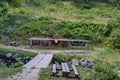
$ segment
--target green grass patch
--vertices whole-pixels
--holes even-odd
[[[45,50],[88,50],[86,47],[82,46],[73,46],[67,47],[55,46],[32,46],[32,49]]]
[[[8,53],[16,54],[20,55],[18,56],[22,58],[23,57],[33,57],[37,55],[37,54],[31,52],[23,51],[19,50],[11,49],[0,48],[0,55],[4,55]]]
[[[4,78],[10,76],[17,74],[16,73],[21,71],[22,67],[18,67],[16,68],[0,68],[0,78]]]

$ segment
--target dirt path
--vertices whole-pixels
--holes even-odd
[[[5,79],[3,80],[38,80],[39,76],[39,75],[41,68],[47,68],[47,67],[50,63],[52,59],[53,55],[53,54],[58,53],[69,53],[67,54],[76,53],[78,54],[79,53],[83,53],[84,54],[89,53],[89,51],[79,50],[41,50],[27,49],[19,47],[4,46],[0,46],[3,48],[6,48],[19,50],[33,52],[39,54],[35,57],[34,57],[31,61],[24,65],[22,71],[18,73],[15,75],[8,77]]]
[[[41,53],[45,54],[43,53],[47,54],[45,53],[49,54],[62,53],[69,53],[67,54],[71,53],[75,53],[86,54],[91,52],[92,51],[82,50],[39,50],[31,49],[27,49],[23,47],[22,49],[22,47],[18,47],[6,46],[2,46],[2,48],[6,48],[19,50],[32,52],[37,53]]]
[[[39,76],[40,69],[33,69],[27,68],[23,68],[21,72],[19,72],[15,75],[5,78],[4,80],[38,80]]]

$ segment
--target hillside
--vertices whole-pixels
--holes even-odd
[[[21,3],[23,4],[19,7],[9,7],[8,14],[3,20],[0,20],[0,29],[1,41],[4,42],[14,40],[20,40],[21,42],[26,40],[31,37],[50,37],[55,38],[53,37],[62,38],[69,38],[86,39],[91,40],[96,44],[106,44],[114,48],[120,49],[120,22],[119,24],[120,18],[120,12],[119,7],[103,2],[91,2],[83,4],[83,3],[76,4],[74,1],[70,1],[52,0],[37,0],[31,1],[33,0],[28,0],[28,1]]]

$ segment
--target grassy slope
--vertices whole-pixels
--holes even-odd
[[[74,3],[68,1],[64,2],[60,2],[55,4],[51,4],[47,2],[45,4],[45,1],[41,1],[43,2],[41,6],[38,7],[31,4],[25,4],[21,7],[17,8],[10,8],[9,11],[9,15],[7,19],[2,23],[1,24],[0,29],[1,27],[0,33],[4,33],[8,34],[9,33],[11,35],[18,30],[18,33],[20,33],[19,28],[24,27],[26,27],[23,25],[27,25],[31,23],[31,21],[33,21],[41,17],[42,16],[47,17],[51,17],[57,19],[52,22],[55,22],[66,21],[79,22],[85,20],[83,21],[89,22],[105,24],[107,24],[107,23],[110,19],[114,19],[115,17],[119,15],[120,11],[115,7],[113,7],[105,3],[95,3],[95,7],[94,7],[90,9],[83,9],[85,10],[76,7],[74,4]],[[19,38],[16,36],[20,36],[18,35],[13,36],[16,38],[16,37]],[[53,26],[57,26],[55,25],[53,24]],[[25,30],[22,32],[26,32]]]
[[[105,41],[107,41],[108,38],[104,38],[104,34],[103,36],[102,33],[107,31],[107,28],[105,27],[104,26],[104,23],[106,26],[110,19],[113,19],[119,16],[120,12],[118,8],[105,3],[96,2],[94,7],[90,9],[81,9],[75,6],[74,3],[67,1],[60,2],[53,4],[48,3],[50,2],[46,2],[47,0],[44,1],[40,0],[42,2],[40,7],[34,5],[30,3],[26,4],[23,4],[23,6],[18,8],[10,8],[8,18],[2,23],[5,24],[0,26],[1,30],[0,29],[0,34],[9,34],[10,39],[14,40],[25,41],[25,39],[29,38],[30,37],[54,37],[52,36],[56,33],[60,33],[57,35],[61,36],[58,38],[73,38],[84,39],[88,39],[101,43],[100,40]],[[48,20],[39,20],[41,17],[44,19],[43,17],[52,18],[54,19],[52,20],[53,19]],[[95,29],[94,26],[95,24],[93,23],[102,24],[99,28],[99,26],[95,26]],[[70,23],[68,22],[64,24],[64,21],[71,21]],[[80,24],[81,22],[82,21],[86,24]],[[87,22],[91,23],[91,26],[90,26]],[[3,39],[3,42],[7,40]],[[63,21],[63,23],[60,22]],[[78,24],[76,24],[77,22]],[[89,29],[90,27],[90,31]],[[93,27],[93,31],[92,29]],[[10,41],[9,39],[8,41]],[[57,23],[58,22],[60,23]],[[78,28],[75,28],[76,27]]]
[[[104,3],[95,3],[96,6],[93,8],[89,9],[85,9],[83,10],[78,8],[73,5],[75,3],[70,2],[66,1],[68,2],[63,2],[55,4],[47,4],[47,3],[43,5],[41,6],[43,7],[37,7],[33,5],[25,5],[22,7],[14,9],[15,8],[11,8],[9,13],[13,14],[15,13],[19,14],[19,12],[23,11],[25,16],[33,17],[38,18],[42,16],[50,16],[56,18],[60,20],[75,21],[79,21],[83,20],[92,21],[98,23],[102,23],[106,24],[107,23],[109,19],[113,18],[118,15],[119,15],[120,11],[116,8]]]

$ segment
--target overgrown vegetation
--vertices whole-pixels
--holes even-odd
[[[0,75],[1,73],[0,78],[4,78],[10,76],[17,74],[16,73],[21,71],[22,67],[19,67],[15,68],[0,68]]]
[[[47,37],[54,38],[85,39],[90,40],[96,45],[108,46],[113,49],[120,51],[120,0],[1,0],[0,3],[0,42],[3,43],[10,41],[17,40],[22,42],[26,44],[28,40],[28,38],[35,37]],[[82,79],[87,80],[119,80],[114,71],[114,69],[116,70],[120,70],[120,54],[117,52],[108,48],[104,48],[106,49],[95,49],[95,50],[97,54],[93,55],[80,56],[72,55],[58,55],[58,54],[54,56],[54,60],[60,62],[64,60],[66,61],[70,61],[71,59],[76,58],[81,59],[82,57],[86,57],[91,59],[95,61],[96,62],[96,66],[95,70],[87,69],[81,67],[77,67],[80,72],[80,76],[82,76]],[[5,77],[9,75],[15,74],[17,72],[21,70],[21,69],[20,65],[14,65],[16,66],[20,66],[13,69],[14,68],[8,68],[10,69],[5,68],[5,66],[6,65],[0,64],[1,69],[0,70],[0,77]],[[13,53],[19,53],[20,57],[30,56],[34,56],[34,54],[26,52],[10,50],[2,49],[0,49],[0,55],[4,53],[10,52]],[[66,80],[63,78],[54,78],[50,76],[49,77],[50,72],[48,72],[49,68],[44,70],[43,69],[43,74],[40,75],[40,80],[45,80],[47,74],[48,79],[55,80]]]

